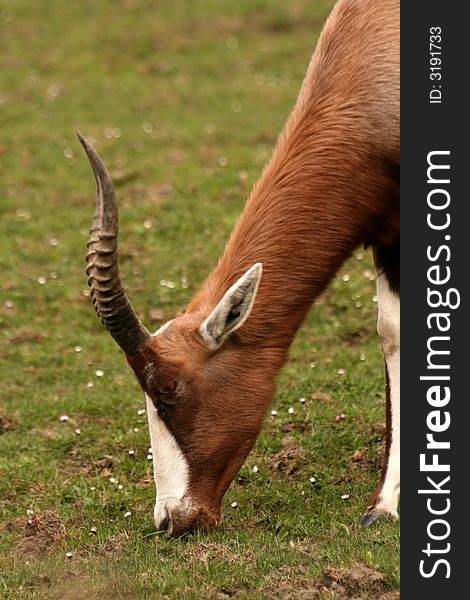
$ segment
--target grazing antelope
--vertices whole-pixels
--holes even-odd
[[[372,245],[377,272],[378,328],[386,363],[387,419],[386,453],[381,481],[362,521],[368,525],[383,515],[397,517],[399,486],[399,0],[340,0],[332,11],[319,40],[296,103],[281,134],[270,161],[256,185],[218,263],[184,313],[170,321],[152,335],[138,319],[121,284],[118,268],[117,243],[118,217],[112,181],[102,161],[84,137],[78,134],[94,172],[97,185],[97,206],[88,243],[87,274],[95,309],[103,324],[126,354],[127,360],[146,395],[157,494],[154,516],[156,527],[175,537],[194,527],[209,528],[221,520],[221,500],[254,444],[275,389],[275,380],[288,355],[289,347],[311,304],[321,294],[344,261],[359,244]]]

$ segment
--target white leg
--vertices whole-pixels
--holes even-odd
[[[377,276],[378,318],[378,331],[384,353],[387,372],[388,387],[387,392],[387,433],[386,452],[381,481],[366,515],[363,520],[363,524],[370,524],[382,516],[399,517],[397,512],[400,489],[400,296],[391,289],[385,273],[378,271]]]

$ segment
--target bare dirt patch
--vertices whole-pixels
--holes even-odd
[[[281,450],[273,456],[270,462],[271,469],[275,471],[281,472],[288,477],[294,477],[299,471],[306,458],[306,452],[292,436],[285,436],[281,442]]]
[[[343,568],[339,569],[327,568],[323,570],[318,584],[324,587],[326,591],[334,591],[338,596],[346,598],[381,598],[383,593],[389,591],[389,586],[383,573],[363,564],[358,564],[351,568]]]
[[[311,394],[310,398],[315,401],[318,401],[326,403],[331,403],[333,402],[333,398],[329,395],[323,392],[319,391],[318,391]]]
[[[381,439],[386,433],[386,426],[385,422],[376,422],[367,425],[363,430],[364,435],[365,435],[369,438]]]
[[[153,476],[147,476],[142,478],[135,483],[136,486],[140,488],[144,488],[155,485],[154,481]]]
[[[129,536],[126,532],[122,532],[109,536],[100,547],[101,553],[105,555],[118,555],[122,553],[128,545],[129,541]]]
[[[14,523],[7,524],[7,529],[20,533],[20,538],[15,549],[15,553],[24,558],[35,558],[45,556],[51,551],[53,547],[65,534],[65,528],[59,516],[54,511],[45,511],[17,519]]]
[[[304,600],[317,599],[332,600],[397,600],[401,597],[399,591],[392,591],[383,573],[363,564],[357,564],[350,568],[324,568],[318,580],[311,580],[302,576],[293,576],[283,572],[274,578],[270,577],[269,584],[262,590],[268,598],[281,598],[289,600]]]
[[[19,329],[16,335],[10,338],[9,342],[16,345],[28,343],[40,343],[46,340],[47,336],[43,333],[27,329]]]
[[[155,185],[148,188],[146,197],[148,201],[155,203],[160,203],[170,195],[174,191],[170,183],[161,183],[156,185]]]
[[[340,337],[340,341],[347,346],[351,347],[366,344],[364,343],[368,342],[372,335],[372,331],[368,329],[362,329],[346,333]]]
[[[210,563],[214,561],[224,561],[230,564],[236,564],[241,562],[239,561],[252,561],[256,558],[252,552],[244,552],[242,555],[238,552],[234,552],[232,548],[225,544],[214,542],[210,542],[206,543],[200,543],[189,551],[189,559],[199,561],[203,563],[208,572]]]
[[[280,425],[280,430],[283,432],[287,432],[298,431],[302,433],[307,431],[311,431],[313,425],[309,422],[305,421],[305,422],[284,423]]]
[[[115,458],[110,455],[105,455],[98,459],[87,459],[82,456],[80,447],[74,447],[68,451],[65,460],[65,467],[64,469],[67,474],[72,475],[79,473],[92,476],[99,475],[103,477],[109,478],[113,473]]]
[[[357,450],[350,456],[349,461],[352,467],[363,470],[376,472],[380,469],[382,462],[382,452],[373,453],[367,448],[362,448]]]
[[[98,474],[107,477],[111,475],[113,471],[115,458],[110,455],[104,455],[104,456],[85,465],[85,469],[91,474]]]
[[[16,425],[13,420],[8,417],[4,414],[0,412],[0,435],[6,432],[14,430],[16,427]]]
[[[51,600],[82,600],[85,598],[88,600],[103,600],[117,597],[112,592],[109,582],[94,577],[93,579],[88,575],[81,571],[75,570],[66,571],[54,581],[45,582],[43,587],[47,588],[47,598]],[[123,599],[128,598],[127,594],[118,596]],[[41,595],[41,598],[46,597]]]

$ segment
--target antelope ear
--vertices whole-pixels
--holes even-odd
[[[256,263],[233,285],[229,289],[218,304],[204,322],[201,326],[200,333],[211,349],[216,349],[221,346],[226,338],[243,324],[249,316],[252,310],[262,275],[262,263]]]

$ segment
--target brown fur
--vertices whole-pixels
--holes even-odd
[[[219,520],[221,499],[254,444],[275,387],[275,378],[286,359],[290,345],[312,302],[325,288],[339,267],[359,243],[383,248],[399,243],[399,0],[340,0],[330,15],[312,59],[297,102],[280,137],[270,161],[253,190],[220,261],[184,314],[175,319],[139,356],[127,359],[144,389],[149,394],[183,452],[190,467],[190,496],[201,515],[211,515],[214,522]],[[263,275],[253,310],[246,323],[215,352],[209,351],[197,330],[228,289],[255,262],[263,263]],[[174,516],[174,534],[179,534],[191,526],[187,516]],[[196,517],[207,524],[212,519]]]

